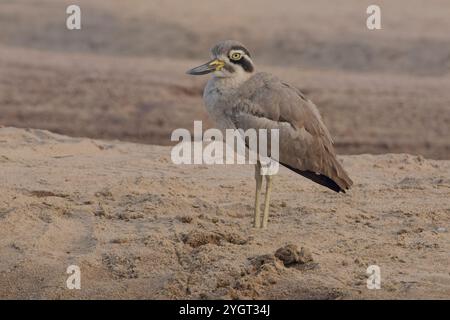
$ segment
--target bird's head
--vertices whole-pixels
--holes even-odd
[[[244,45],[237,41],[233,40],[227,40],[219,43],[212,48],[211,51],[212,60],[204,64],[187,71],[187,74],[194,75],[202,75],[212,73],[215,77],[228,78],[248,78],[254,71],[254,65],[248,50]]]

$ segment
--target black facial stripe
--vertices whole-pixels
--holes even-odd
[[[253,72],[254,68],[251,62],[244,56],[239,60],[235,61],[236,60],[231,60],[232,63],[240,65],[246,72]]]
[[[231,47],[230,51],[235,50],[240,50],[244,52],[247,56],[251,57],[250,53],[249,52],[245,47],[241,46],[235,46]]]

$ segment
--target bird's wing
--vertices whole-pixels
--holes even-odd
[[[245,130],[250,128],[261,129],[279,129],[280,142],[279,144],[280,162],[292,170],[314,181],[327,186],[336,191],[343,191],[351,186],[352,182],[336,158],[331,136],[324,124],[316,106],[297,89],[269,74],[263,73],[258,73],[249,80],[241,87],[233,106],[228,112],[229,117],[237,128]]]

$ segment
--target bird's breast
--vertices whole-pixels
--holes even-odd
[[[227,115],[226,109],[232,108],[233,104],[232,94],[230,94],[229,90],[223,90],[217,86],[211,85],[206,85],[203,96],[204,102],[208,113],[210,117],[215,123],[217,128],[222,130],[234,128],[234,125],[232,121]]]

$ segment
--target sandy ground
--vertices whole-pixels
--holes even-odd
[[[0,298],[244,298],[309,299],[450,298],[450,37],[450,0],[378,0],[382,10],[382,30],[369,32],[365,26],[366,9],[372,0],[316,1],[282,0],[214,1],[151,0],[81,0],[82,31],[68,31],[65,27],[66,7],[74,1],[48,0],[0,0]],[[204,120],[204,129],[212,127],[200,98],[207,78],[186,76],[185,71],[209,59],[209,49],[216,41],[233,38],[248,45],[258,69],[271,72],[300,88],[317,104],[341,154],[355,154],[341,157],[355,184],[350,193],[338,196],[284,169],[276,178],[268,231],[254,230],[251,226],[254,193],[253,168],[246,166],[219,166],[176,166],[170,162],[170,133],[177,128],[192,129],[194,120]],[[66,269],[71,263],[81,266],[82,290],[66,290]],[[382,290],[366,289],[366,267],[372,264],[381,266]],[[286,254],[286,245],[293,245],[293,255]]]
[[[382,9],[382,30],[369,32],[365,26],[366,7],[374,1],[348,0],[343,2],[286,0],[282,1],[256,0],[240,2],[238,10],[233,1],[157,1],[79,0],[82,11],[82,31],[69,31],[64,28],[65,8],[71,1],[49,0],[33,1],[19,0],[0,2],[0,125],[39,128],[72,136],[115,139],[169,146],[170,133],[177,128],[192,128],[193,120],[204,120],[210,127],[200,94],[207,78],[192,78],[183,73],[209,58],[209,47],[220,40],[234,38],[243,42],[249,47],[260,70],[269,71],[300,88],[317,104],[336,142],[337,150],[343,154],[403,152],[435,159],[450,159],[450,41],[448,37],[450,2],[446,0],[378,1]]]
[[[0,132],[0,298],[189,298],[313,299],[450,298],[450,163],[404,154],[344,156],[340,157],[355,183],[354,188],[346,195],[330,192],[284,169],[276,176],[268,230],[256,230],[251,227],[254,184],[252,166],[205,166],[173,165],[170,160],[170,148],[112,141],[71,138],[40,130],[27,130],[3,127]],[[366,268],[373,263],[381,267],[381,290],[366,289]],[[65,287],[67,267],[72,264],[81,267],[81,290],[69,290]],[[275,252],[288,244],[303,248],[299,258],[291,264],[274,256]]]

